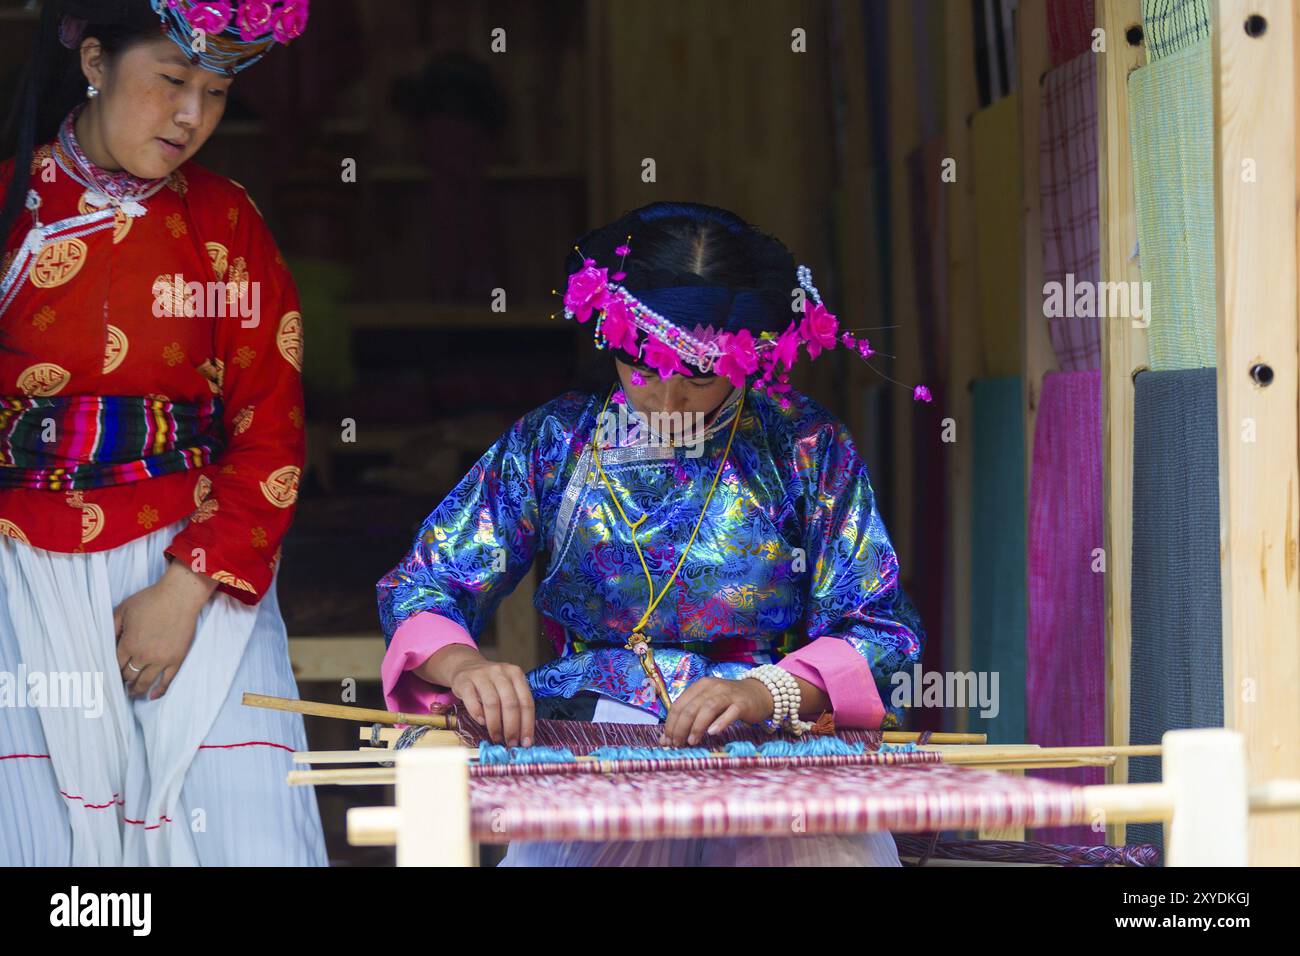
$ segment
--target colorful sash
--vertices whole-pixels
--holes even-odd
[[[129,396],[68,396],[0,399],[0,487],[58,491],[81,490],[125,484],[180,471],[201,468],[215,459],[225,447],[219,396],[202,403],[178,403],[156,398]]]

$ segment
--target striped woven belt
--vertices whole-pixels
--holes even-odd
[[[59,491],[88,489],[125,484],[167,474],[200,468],[214,460],[225,447],[219,396],[202,403],[173,402],[157,398],[129,396],[7,397],[0,400],[0,487]]]

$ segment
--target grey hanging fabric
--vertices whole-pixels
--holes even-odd
[[[1158,744],[1167,730],[1223,726],[1221,587],[1220,569],[1216,373],[1215,368],[1139,372],[1135,387],[1132,582],[1132,625],[1130,743]],[[1129,782],[1159,782],[1160,757],[1130,759]],[[1127,842],[1162,844],[1162,826],[1158,824],[1129,825]]]

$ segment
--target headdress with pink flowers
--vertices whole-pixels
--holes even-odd
[[[635,294],[619,283],[627,277],[623,269],[631,249],[625,242],[614,250],[620,257],[618,270],[612,274],[590,258],[584,258],[581,268],[571,274],[563,297],[564,317],[585,324],[596,314],[595,337],[597,348],[617,349],[658,373],[665,380],[675,374],[691,376],[690,366],[702,373],[725,376],[736,388],[750,382],[788,408],[789,373],[803,350],[809,359],[837,348],[852,349],[865,360],[876,354],[868,339],[856,337],[852,331],[840,331],[838,319],[825,306],[807,265],[798,267],[795,275],[804,294],[802,320],[792,320],[783,333],[761,332],[756,338],[748,328],[725,331],[711,324],[697,324],[690,329],[667,318],[654,308],[654,299],[668,293],[688,293],[704,314],[710,313],[714,304],[730,311],[743,306],[746,294],[706,287],[687,287],[669,290],[645,290]],[[930,402],[933,398],[925,385],[912,387],[914,400]]]
[[[174,42],[192,64],[231,77],[259,60],[276,44],[287,44],[305,31],[309,13],[309,0],[149,0],[149,5],[158,18],[160,31]],[[114,5],[92,0],[62,0],[57,38],[68,49],[77,49],[89,23],[120,23],[132,18],[132,9],[120,2]]]

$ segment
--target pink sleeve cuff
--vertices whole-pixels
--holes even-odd
[[[395,631],[381,665],[381,680],[386,704],[391,711],[426,714],[436,705],[450,705],[457,699],[448,689],[435,686],[412,672],[438,651],[449,645],[461,644],[473,647],[477,646],[465,628],[450,619],[424,610],[405,620]]]
[[[829,696],[837,727],[879,730],[885,712],[869,664],[849,643],[839,637],[823,636],[787,655],[778,662],[780,667],[823,690]]]

